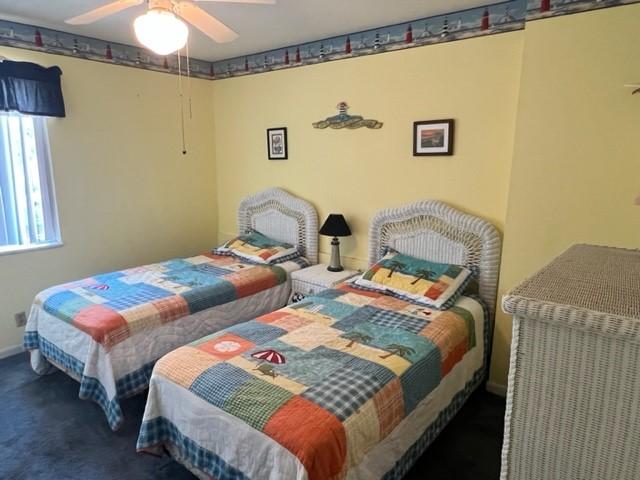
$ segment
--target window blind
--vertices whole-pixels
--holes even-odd
[[[8,114],[0,114],[0,247],[53,243],[60,240],[55,200],[53,192],[53,183],[45,118]]]

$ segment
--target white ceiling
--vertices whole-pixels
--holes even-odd
[[[496,1],[468,0],[277,0],[277,5],[267,5],[200,2],[199,6],[217,17],[240,35],[238,40],[225,44],[217,44],[190,26],[190,55],[196,58],[212,61],[244,55],[339,35],[494,3]],[[132,19],[146,10],[146,4],[131,8],[90,25],[82,26],[65,25],[64,20],[110,2],[109,0],[0,0],[0,18],[126,44],[136,44],[132,29]]]

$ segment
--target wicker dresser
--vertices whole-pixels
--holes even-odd
[[[574,245],[539,272],[503,297],[503,310],[514,316],[501,477],[504,480],[640,480],[640,251],[587,245]]]

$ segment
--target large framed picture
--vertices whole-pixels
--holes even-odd
[[[282,127],[280,128],[273,128],[267,129],[267,138],[268,156],[269,160],[284,160],[288,158],[287,133],[287,127]]]
[[[444,120],[422,121],[414,122],[413,151],[413,156],[446,155],[453,155],[454,137],[454,119],[442,119]]]

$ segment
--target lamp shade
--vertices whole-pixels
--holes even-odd
[[[343,215],[341,214],[330,214],[325,221],[321,228],[319,232],[321,235],[337,237],[351,236],[351,231]]]

